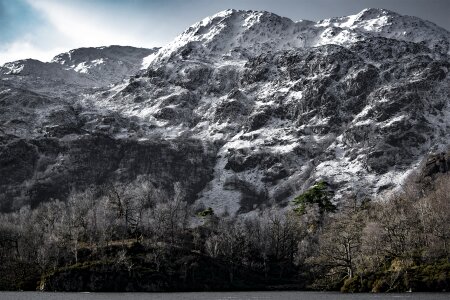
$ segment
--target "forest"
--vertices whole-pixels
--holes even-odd
[[[428,181],[412,175],[393,195],[376,199],[366,199],[349,194],[337,204],[330,201],[334,193],[326,182],[319,182],[284,206],[271,205],[245,215],[232,216],[226,213],[216,214],[212,208],[187,203],[177,183],[173,185],[173,193],[169,196],[143,176],[131,184],[111,184],[91,187],[83,191],[72,191],[67,201],[51,199],[34,207],[24,206],[18,211],[0,214],[0,290],[93,291],[195,291],[218,290],[334,290],[354,292],[449,291],[450,201],[449,173]]]

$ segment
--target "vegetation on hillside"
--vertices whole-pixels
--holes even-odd
[[[53,200],[40,204],[35,210],[25,206],[17,212],[0,215],[0,290],[31,290],[35,289],[71,291],[182,291],[205,290],[288,289],[340,290],[349,292],[434,291],[449,290],[450,215],[450,198],[449,174],[443,174],[432,184],[426,185],[412,178],[399,192],[387,199],[366,201],[349,194],[337,208],[330,200],[331,192],[325,182],[319,182],[299,196],[285,209],[274,207],[259,211],[256,216],[240,216],[218,215],[212,209],[188,204],[175,183],[172,195],[167,195],[144,178],[132,184],[93,187],[82,192],[73,192],[67,202]]]

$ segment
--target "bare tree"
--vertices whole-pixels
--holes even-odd
[[[189,214],[188,205],[186,201],[184,201],[185,196],[180,183],[174,183],[174,193],[173,198],[167,200],[156,204],[154,208],[152,209],[151,224],[158,239],[165,242],[169,242],[172,246],[176,244],[178,239],[186,228],[187,227]]]
[[[450,178],[450,175],[445,175],[438,179],[436,182],[434,190],[425,197],[422,198],[416,203],[415,207],[419,212],[419,219],[422,225],[425,237],[427,249],[429,254],[438,257],[442,256],[449,259],[450,243],[450,187],[448,183]]]
[[[347,278],[353,278],[357,266],[356,263],[360,254],[362,230],[361,224],[363,224],[362,212],[351,207],[348,207],[329,218],[324,226],[323,231],[319,239],[319,254],[312,260],[315,262],[329,267],[332,272],[335,271],[340,272],[340,270],[344,270]]]

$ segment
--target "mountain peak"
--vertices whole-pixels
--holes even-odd
[[[273,13],[268,11],[260,10],[247,10],[229,9],[225,9],[227,10],[220,11],[217,13],[209,17],[205,18],[206,19],[213,19],[223,17],[228,17],[234,15],[277,15]]]
[[[219,17],[223,17],[228,16],[242,10],[231,9],[228,9],[220,11],[219,12],[215,14],[210,18]]]
[[[448,32],[430,22],[424,21],[416,17],[404,16],[382,8],[367,8],[356,14],[323,20],[316,23],[311,21],[301,21],[295,22],[290,19],[265,11],[241,10],[228,9],[217,13],[194,24],[156,54],[146,58],[146,66],[171,59],[199,59],[226,60],[235,59],[243,61],[258,54],[280,50],[286,50],[311,47],[328,44],[348,45],[371,36],[390,38],[418,43],[422,42],[431,48],[443,53],[448,53],[450,37]]]
[[[340,17],[336,17],[319,21],[318,24],[321,26],[332,26],[344,28],[348,28],[364,26],[368,21],[372,27],[377,26],[383,26],[387,24],[390,18],[397,17],[401,17],[401,15],[391,11],[385,9],[379,8],[366,8],[356,14]]]
[[[218,13],[192,25],[172,42],[160,50],[157,55],[153,55],[150,59],[146,60],[149,64],[177,57],[192,57],[203,58],[224,59],[228,60],[229,58],[245,60],[258,53],[271,51],[285,48],[286,44],[296,47],[303,47],[303,37],[298,34],[300,27],[305,26],[305,21],[295,22],[287,18],[265,11],[241,10],[235,10],[229,9]]]
[[[209,29],[215,26],[218,26],[222,28],[232,26],[239,22],[243,20],[259,20],[260,18],[287,19],[279,16],[273,13],[265,11],[243,10],[228,9],[219,12],[211,16],[205,18],[189,27],[183,34],[191,33],[195,31],[195,34],[198,35],[206,31],[204,30]],[[244,25],[249,25],[247,21]]]
[[[374,195],[388,190],[415,166],[428,150],[447,146],[450,110],[448,104],[450,66],[448,56],[439,54],[432,46],[439,45],[439,51],[448,49],[448,32],[428,22],[381,9],[366,9],[354,15],[316,22],[306,21],[298,22],[264,11],[225,10],[196,23],[156,54],[150,49],[116,46],[75,49],[57,56],[52,63],[21,61],[0,68],[1,136],[3,140],[19,137],[27,141],[36,137],[24,150],[8,142],[7,150],[0,151],[0,160],[12,166],[9,170],[19,170],[12,180],[0,180],[0,191],[12,191],[11,195],[0,192],[0,199],[11,199],[12,206],[26,191],[31,203],[38,203],[45,194],[61,200],[72,186],[66,179],[69,174],[80,189],[98,181],[101,175],[105,182],[132,181],[141,177],[173,193],[172,184],[177,181],[188,199],[212,207],[215,212],[244,213],[276,203],[281,205],[318,180],[325,180],[336,188],[336,201],[348,193]],[[152,53],[149,70],[140,72],[142,59]],[[9,164],[14,153],[17,166]],[[30,171],[21,172],[25,165]],[[40,94],[31,97],[30,92]]]
[[[142,66],[143,58],[157,51],[158,48],[149,49],[126,46],[118,46],[117,45],[102,47],[91,47],[74,49],[64,53],[59,54],[53,58],[52,62],[46,63],[32,59],[21,60],[4,64],[0,69],[0,77],[3,76],[7,77],[20,75],[30,90],[39,92],[48,90],[50,94],[57,96],[71,94],[76,94],[81,90],[88,88],[97,88],[104,87],[121,81],[137,73]],[[61,86],[65,88],[57,88]]]
[[[450,53],[450,33],[444,29],[431,22],[413,16],[401,15],[392,11],[380,8],[367,8],[354,15],[321,20],[317,24],[318,27],[331,29],[336,28],[342,31],[353,32],[358,36],[358,40],[365,37],[375,36],[388,38],[417,43],[423,43],[428,47],[443,53]]]
[[[358,15],[362,17],[372,18],[373,17],[385,15],[392,15],[399,16],[399,14],[389,10],[381,8],[365,8],[357,14],[355,15]]]
[[[138,48],[129,46],[109,45],[111,46],[91,47],[85,47],[74,49],[64,53],[59,54],[52,59],[52,61],[57,63],[69,66],[80,63],[89,61],[110,59],[127,61],[129,59],[134,59],[138,57],[146,56],[156,51],[156,49]]]

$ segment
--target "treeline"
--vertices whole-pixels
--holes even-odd
[[[450,215],[450,175],[444,174],[431,185],[427,186],[412,179],[397,193],[384,200],[367,201],[348,195],[337,208],[330,201],[332,193],[326,183],[320,182],[294,200],[286,207],[273,207],[244,216],[217,215],[212,209],[188,204],[176,183],[170,196],[143,177],[128,185],[112,184],[72,193],[67,201],[51,200],[33,209],[25,207],[16,212],[0,215],[0,288],[12,290],[24,289],[118,291],[222,290],[227,289],[301,289],[359,291],[440,291],[449,289]]]

